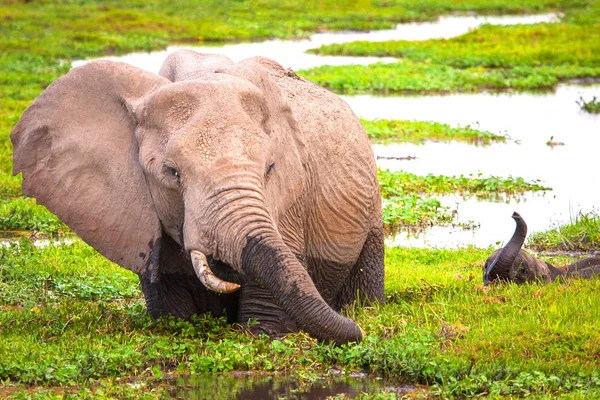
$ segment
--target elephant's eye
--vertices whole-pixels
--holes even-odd
[[[274,161],[273,163],[270,164],[267,169],[265,173],[265,177],[267,177],[272,170],[274,169],[275,165]]]
[[[180,177],[180,175],[178,171],[174,168],[170,166],[165,166],[165,170],[167,174],[175,177],[179,179]]]

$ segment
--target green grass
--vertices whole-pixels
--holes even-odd
[[[528,246],[537,251],[553,250],[564,251],[579,251],[588,252],[598,250],[600,242],[600,215],[594,212],[590,213],[579,213],[573,218],[569,224],[559,226],[544,232],[537,232],[529,236],[528,241]]]
[[[367,369],[380,374],[404,379],[408,382],[429,385],[429,393],[449,398],[487,394],[504,395],[535,395],[600,393],[600,381],[597,354],[600,349],[600,335],[594,322],[599,319],[600,279],[576,280],[566,284],[497,286],[484,293],[481,286],[481,267],[492,249],[467,248],[455,250],[394,248],[386,250],[386,306],[347,310],[366,332],[363,343],[335,347],[319,343],[299,332],[276,342],[263,337],[252,337],[225,324],[223,320],[200,316],[189,322],[172,319],[152,320],[146,313],[136,276],[112,264],[81,242],[66,246],[35,249],[22,240],[21,247],[0,248],[0,379],[18,398],[30,384],[43,394],[53,390],[78,393],[81,397],[89,392],[111,393],[129,397],[127,383],[132,375],[152,386],[168,382],[167,374],[240,371],[274,371],[289,373],[307,382],[335,367],[349,372]],[[558,264],[569,261],[564,256],[559,260],[548,258]],[[61,384],[61,389],[42,388]]]
[[[9,198],[0,200],[0,231],[34,231],[49,234],[61,234],[67,232],[71,230],[53,214],[48,211],[45,207],[37,205],[35,200],[30,198]]]
[[[368,120],[360,119],[363,125],[368,134],[371,139],[378,142],[387,141],[395,141],[415,143],[423,143],[427,141],[457,141],[485,145],[495,142],[505,142],[507,138],[503,135],[497,135],[487,131],[482,131],[474,129],[469,126],[460,127],[452,127],[449,125],[435,122],[397,120]]]
[[[560,66],[538,67],[522,66],[506,69],[480,67],[458,68],[446,65],[425,63],[404,60],[394,63],[379,63],[368,65],[323,66],[301,71],[298,74],[336,92],[349,94],[363,92],[387,94],[398,93],[410,94],[415,93],[425,94],[438,93],[515,90],[550,90],[563,80],[586,77],[600,77],[600,66],[592,67]]]

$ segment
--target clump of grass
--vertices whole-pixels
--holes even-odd
[[[564,146],[565,144],[564,142],[556,141],[554,140],[554,136],[551,136],[547,142],[546,143],[547,146],[551,147],[560,146]]]
[[[506,141],[506,136],[502,135],[497,135],[487,131],[482,131],[474,129],[469,126],[460,127],[451,127],[451,125],[435,122],[397,120],[368,120],[360,119],[370,138],[379,141],[390,140],[415,143],[422,143],[426,141],[458,141],[485,145],[495,142],[502,142]]]
[[[600,101],[595,97],[597,96],[593,96],[591,100],[587,101],[580,96],[580,98],[577,102],[581,109],[589,113],[597,114],[600,113]]]
[[[561,226],[542,232],[533,233],[528,240],[528,245],[533,249],[537,251],[557,250],[564,251],[582,251],[586,252],[598,250],[598,246],[600,242],[600,217],[596,212],[585,213],[579,212],[571,221],[568,225]]]
[[[456,193],[467,196],[471,195],[484,196],[499,192],[509,194],[521,194],[527,191],[545,191],[552,189],[542,185],[540,181],[526,182],[523,178],[517,177],[500,178],[495,176],[483,177],[481,173],[474,175],[447,176],[430,174],[426,176],[420,176],[402,171],[392,172],[388,170],[378,170],[378,175],[382,197],[388,198],[409,193],[430,194],[445,194]]]
[[[446,225],[454,220],[454,215],[448,207],[442,205],[439,200],[432,198],[426,198],[412,194],[407,194],[404,196],[399,196],[388,198],[384,198],[382,204],[382,217],[384,226],[387,232],[393,232],[402,228],[411,230],[420,229],[435,225]]]
[[[500,194],[511,196],[529,191],[537,191],[552,190],[536,182],[530,183],[519,177],[515,178],[511,177],[505,178],[492,177],[484,178],[481,174],[457,177],[453,176],[433,175],[421,176],[401,171],[394,172],[378,169],[378,176],[381,194],[383,198],[383,222],[387,231],[392,232],[401,228],[418,229],[434,225],[445,225],[451,223],[454,219],[455,215],[449,207],[443,206],[439,200],[431,197],[435,195],[456,193],[465,196],[474,196],[486,198]]]

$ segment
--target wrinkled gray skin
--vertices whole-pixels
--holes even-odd
[[[168,56],[158,76],[123,63],[95,61],[74,69],[48,87],[24,113],[10,135],[14,148],[14,173],[23,172],[23,191],[49,208],[86,241],[109,259],[138,274],[149,312],[156,317],[169,314],[184,318],[204,312],[241,322],[256,318],[260,324],[253,329],[275,335],[301,329],[320,339],[341,343],[362,339],[358,325],[335,312],[360,298],[361,302],[383,302],[383,229],[375,160],[371,145],[358,119],[343,100],[270,60],[258,57],[235,64],[226,57],[179,51]],[[218,294],[206,289],[195,275],[189,253],[204,253],[216,277],[242,285],[238,292]]]
[[[496,250],[488,257],[484,266],[484,285],[498,280],[510,281],[521,284],[526,282],[541,281],[547,283],[552,282],[558,278],[575,277],[589,278],[595,274],[600,274],[600,257],[589,257],[563,267],[558,268],[545,261],[534,257],[522,249],[527,233],[527,226],[524,220],[516,211],[512,216],[516,223],[516,229],[510,240],[504,248]]]

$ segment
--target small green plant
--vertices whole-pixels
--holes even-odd
[[[549,140],[546,143],[547,146],[551,147],[560,146],[564,146],[565,144],[564,142],[556,141],[554,140],[554,136],[551,136]]]
[[[581,109],[589,113],[593,113],[596,114],[600,113],[600,100],[597,99],[594,95],[591,100],[587,101],[581,96],[580,97],[580,98],[577,102]]]

